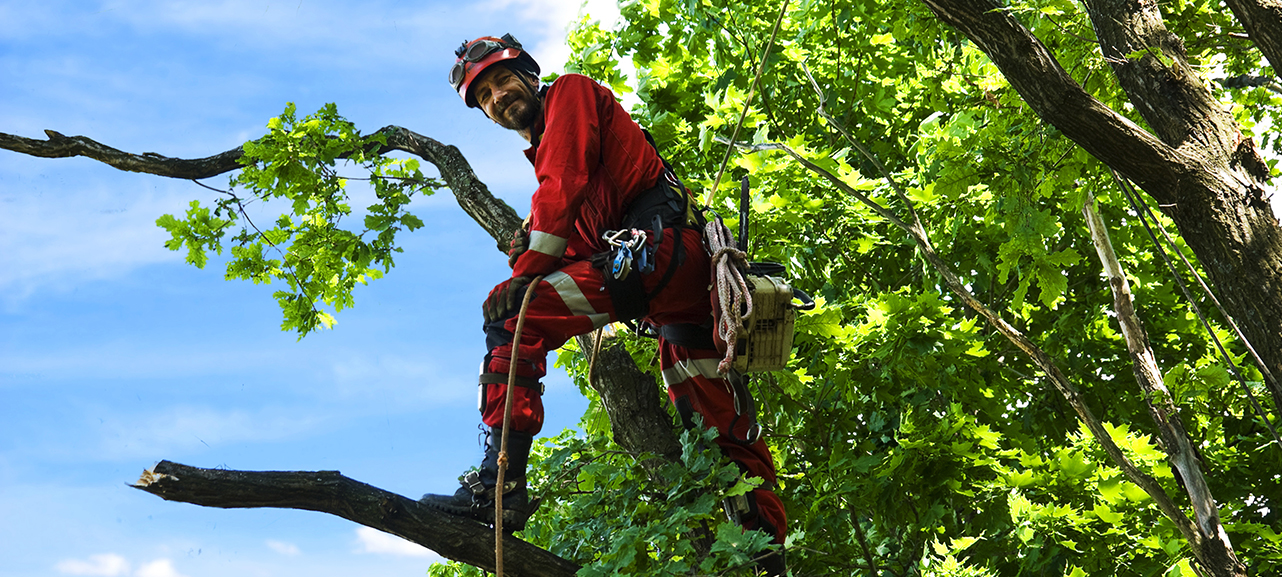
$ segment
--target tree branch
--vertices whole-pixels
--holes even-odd
[[[168,157],[154,153],[133,154],[103,144],[84,136],[68,137],[51,130],[46,130],[47,141],[0,133],[0,148],[43,158],[65,158],[83,156],[99,161],[121,170],[175,178],[195,180],[213,177],[242,168],[241,159],[244,153],[240,147],[201,159],[184,159]],[[521,223],[516,211],[490,193],[487,187],[478,179],[463,155],[457,148],[398,126],[387,126],[373,134],[386,134],[388,144],[376,152],[402,151],[416,155],[435,165],[465,212],[493,237],[500,250],[506,251],[511,234]]]
[[[1192,156],[1221,161],[1226,169],[1230,157],[1243,137],[1235,120],[1202,83],[1187,61],[1183,42],[1166,28],[1158,4],[1125,0],[1086,0],[1087,11],[1092,21],[1103,57],[1110,65],[1130,101],[1158,137],[1169,146],[1189,151]],[[1261,178],[1267,178],[1267,167]]]
[[[162,460],[153,468],[144,472],[134,487],[167,500],[221,508],[283,508],[315,511],[335,515],[366,526],[395,535],[428,548],[450,559],[494,571],[493,530],[480,522],[436,511],[413,500],[348,478],[335,471],[298,472],[248,471],[197,468]],[[505,557],[513,575],[535,577],[573,577],[580,566],[508,534],[504,541]]]
[[[1228,6],[1236,18],[1243,26],[1252,41],[1274,67],[1275,71],[1282,66],[1282,0],[1225,0]]]
[[[1061,66],[1050,51],[1005,8],[992,0],[924,0],[925,4],[944,22],[958,29],[987,54],[1033,111],[1092,154],[1138,182],[1162,203],[1170,203],[1183,175],[1194,172],[1193,163],[1125,117],[1117,113],[1082,89]]]
[[[1163,447],[1171,464],[1179,474],[1194,511],[1199,538],[1190,542],[1192,552],[1202,565],[1217,575],[1245,574],[1245,567],[1238,559],[1219,519],[1218,507],[1204,477],[1199,456],[1193,447],[1170,393],[1163,383],[1162,376],[1142,323],[1136,312],[1128,281],[1114,251],[1103,219],[1095,209],[1095,198],[1089,194],[1082,210],[1089,228],[1092,240],[1114,295],[1114,308],[1132,360],[1133,371],[1151,416],[1158,429]]]
[[[68,137],[52,130],[45,130],[48,139],[43,141],[4,133],[0,133],[0,148],[38,157],[49,158],[66,158],[82,156],[94,159],[124,171],[137,172],[182,179],[202,179],[242,168],[239,159],[244,155],[241,147],[200,159],[181,159],[168,157],[149,152],[140,155],[121,151],[83,136]]]

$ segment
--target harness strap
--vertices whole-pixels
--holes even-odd
[[[668,342],[681,347],[689,349],[715,350],[716,346],[713,337],[711,324],[675,323],[658,327],[658,336]]]
[[[516,376],[512,384],[523,387],[535,390],[542,396],[545,387],[538,379],[529,377],[520,376]],[[499,384],[509,384],[509,376],[501,373],[481,373],[479,380],[480,385]],[[514,342],[513,347],[517,346]]]
[[[621,279],[617,279],[610,272],[610,264],[612,257],[610,252],[594,254],[591,260],[594,267],[603,270],[604,283],[612,302],[617,320],[625,322],[641,318],[648,314],[649,302],[642,283],[641,275],[633,271]]]
[[[662,278],[651,293],[645,295],[646,307],[648,311],[648,302],[666,287],[674,275],[677,268],[684,260],[685,243],[682,233],[684,227],[680,223],[673,227],[672,233],[674,245],[672,256]],[[656,253],[658,244],[661,240],[663,231],[659,215],[655,215],[654,220],[656,228]]]
[[[727,430],[727,436],[735,443],[744,446],[750,446],[754,444],[760,439],[762,431],[756,417],[756,406],[755,401],[747,386],[748,376],[732,371],[726,378],[731,387],[733,392],[734,409],[736,414]],[[743,439],[737,437],[734,431],[736,424],[741,417],[747,419],[748,429]]]

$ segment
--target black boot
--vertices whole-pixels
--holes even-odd
[[[773,537],[777,532],[774,526],[762,515],[758,506],[755,492],[750,492],[746,494],[728,498],[722,504],[728,520],[750,530],[757,530]],[[755,560],[754,575],[759,575],[767,577],[786,577],[787,571],[784,549],[780,548],[773,551],[764,552]]]
[[[469,517],[492,525],[494,521],[495,487],[497,483],[498,465],[502,428],[493,428],[487,436],[485,456],[478,470],[469,471],[460,477],[461,487],[452,495],[425,494],[418,501],[422,504],[447,513]],[[515,531],[522,530],[537,504],[531,504],[526,483],[526,469],[533,436],[516,431],[508,431],[508,465],[504,474],[503,511],[504,531]]]
[[[766,577],[786,577],[787,573],[784,550],[780,549],[766,553],[764,557],[758,557],[755,569],[757,573]]]

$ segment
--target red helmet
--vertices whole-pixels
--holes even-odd
[[[540,70],[539,66],[529,54],[524,51],[519,41],[509,34],[499,38],[484,36],[469,42],[465,41],[455,52],[457,58],[449,73],[449,82],[464,100],[468,107],[477,107],[476,100],[470,96],[469,86],[481,73],[491,65],[498,62],[508,62],[518,70],[537,76]]]

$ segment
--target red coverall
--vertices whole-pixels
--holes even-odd
[[[590,255],[610,250],[600,233],[620,228],[627,208],[637,194],[655,186],[666,168],[638,126],[615,100],[613,93],[585,76],[570,74],[560,76],[544,95],[545,130],[525,153],[534,166],[539,185],[532,198],[530,246],[514,263],[513,277],[547,275],[536,287],[527,310],[519,350],[517,374],[531,381],[546,375],[546,355],[574,337],[618,320],[602,272],[589,262]],[[720,431],[719,447],[749,475],[763,478],[766,487],[754,491],[761,518],[747,528],[764,528],[781,544],[786,531],[786,516],[779,498],[768,489],[777,482],[772,457],[763,440],[744,447],[726,436],[735,414],[731,389],[716,367],[721,356],[714,350],[687,349],[659,339],[661,370],[672,401],[680,407],[689,406]],[[685,227],[680,239],[684,244],[684,255],[667,286],[651,300],[646,320],[657,326],[672,323],[703,323],[711,319],[710,264],[700,230]],[[505,376],[509,373],[515,315],[486,325],[488,349],[483,372]],[[518,385],[515,389],[511,427],[535,435],[542,427],[544,414],[539,391]],[[649,295],[668,269],[678,235],[668,228],[657,250],[654,271],[641,280]],[[502,426],[506,384],[484,384],[482,420],[492,427]],[[749,419],[738,420],[736,436],[744,439]]]

